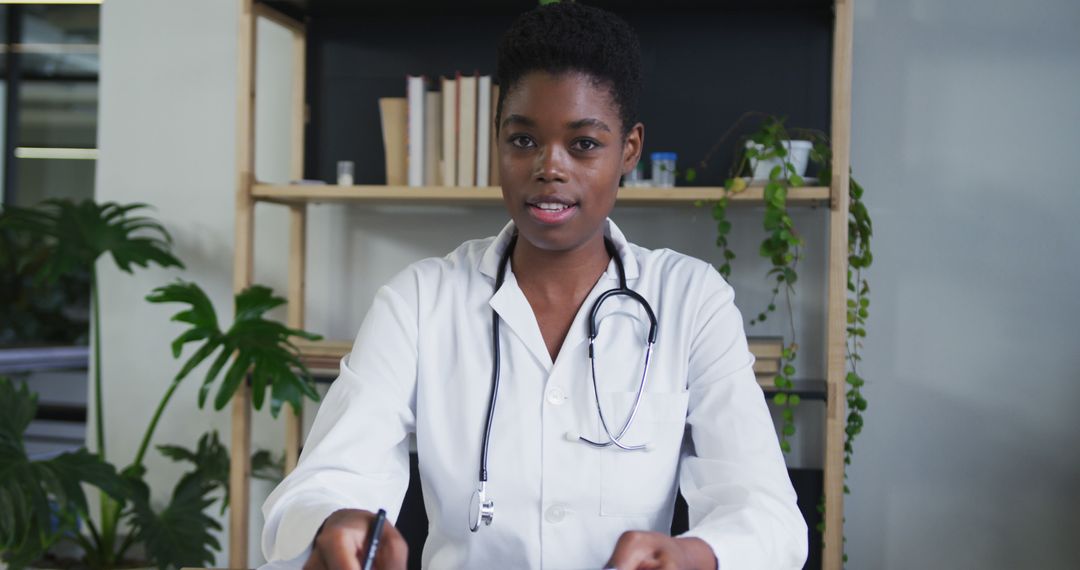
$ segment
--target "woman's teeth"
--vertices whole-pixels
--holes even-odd
[[[539,203],[534,206],[540,209],[548,211],[560,211],[570,207],[566,205],[559,203]]]

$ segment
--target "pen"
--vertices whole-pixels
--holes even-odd
[[[362,565],[362,570],[372,570],[376,554],[387,513],[384,509],[379,509],[371,529],[369,545]]]

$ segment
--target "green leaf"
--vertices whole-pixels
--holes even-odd
[[[268,395],[279,395],[296,408],[300,407],[305,397],[318,401],[318,394],[310,385],[310,373],[301,364],[293,339],[319,340],[321,336],[299,329],[294,329],[264,317],[265,313],[285,303],[285,299],[275,295],[269,287],[254,285],[235,295],[235,320],[226,332],[221,331],[216,313],[207,295],[194,283],[178,281],[154,290],[146,299],[156,303],[181,303],[188,306],[174,316],[172,320],[192,325],[174,340],[174,350],[190,342],[202,342],[178,373],[177,380],[184,378],[196,367],[220,349],[208,370],[198,394],[198,405],[204,406],[210,391],[224,369],[225,373],[215,396],[214,405],[216,409],[224,408],[236,392],[246,375],[251,371],[253,385],[252,404],[260,410]],[[272,402],[271,410],[275,417],[281,405]]]
[[[32,208],[20,208],[12,206],[5,208],[11,226],[35,235],[49,250],[48,260],[42,268],[41,279],[53,281],[74,271],[91,269],[95,261],[104,254],[110,254],[119,269],[131,273],[134,266],[145,267],[154,264],[164,267],[183,267],[182,263],[171,254],[171,237],[160,224],[146,217],[127,217],[131,213],[149,206],[137,203],[123,205],[113,202],[98,204],[89,199],[79,202],[68,199],[47,200]]]
[[[214,483],[197,472],[193,472],[181,477],[168,504],[160,511],[155,511],[150,505],[148,498],[149,494],[143,483],[144,490],[135,502],[130,521],[138,530],[139,539],[144,543],[149,556],[160,569],[188,567],[208,567],[215,561],[215,552],[222,550],[212,531],[221,531],[221,526],[204,511],[215,501],[211,496],[215,488]]]
[[[251,467],[252,477],[277,483],[284,478],[284,454],[275,459],[268,450],[259,450],[252,455],[251,462]]]
[[[126,496],[126,487],[112,466],[84,449],[65,453],[48,460],[31,461],[22,443],[23,434],[36,410],[36,398],[23,383],[17,388],[9,378],[0,377],[0,549],[13,565],[21,565],[32,561],[69,530],[77,516],[87,517],[87,503],[82,484],[92,484],[121,502]]]
[[[800,404],[801,400],[800,396],[796,394],[791,394],[789,397],[789,404],[792,406],[797,406]]]
[[[774,394],[773,399],[773,403],[777,405],[785,405],[788,401],[788,394],[781,392]]]

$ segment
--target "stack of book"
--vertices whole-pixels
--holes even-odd
[[[379,98],[380,113],[386,162],[387,185],[430,186],[498,186],[497,148],[493,125],[499,86],[493,84],[490,75],[463,75],[459,72],[452,78],[440,77],[436,85],[423,76],[407,76],[405,98]]]
[[[340,359],[352,349],[352,343],[347,341],[327,341],[313,342],[297,341],[296,344],[301,354],[301,360],[314,376],[329,376],[336,377],[339,372]]]
[[[748,337],[749,348],[756,358],[753,367],[758,384],[763,387],[775,387],[775,377],[780,372],[783,347],[783,337]]]

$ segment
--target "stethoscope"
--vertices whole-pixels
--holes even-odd
[[[649,303],[641,295],[627,287],[623,263],[612,241],[605,236],[605,248],[614,261],[617,269],[619,285],[602,293],[596,300],[591,308],[588,323],[588,345],[593,391],[601,424],[608,440],[603,442],[597,442],[576,434],[568,439],[584,443],[597,448],[613,446],[626,451],[648,450],[648,444],[628,444],[622,440],[635,418],[645,387],[651,352],[657,336],[657,319]],[[615,433],[610,429],[600,401],[596,372],[594,343],[598,332],[596,318],[603,301],[616,296],[631,297],[643,307],[650,321],[643,370],[632,407],[621,428]],[[492,349],[493,361],[492,386],[481,451],[478,488],[474,491],[470,504],[469,529],[476,533],[482,524],[491,525],[494,514],[494,501],[486,494],[486,484],[488,480],[487,466],[490,436],[499,385],[500,369],[499,316],[493,309],[492,316]],[[494,287],[495,293],[501,288],[517,238],[516,232],[511,237],[501,258]]]

